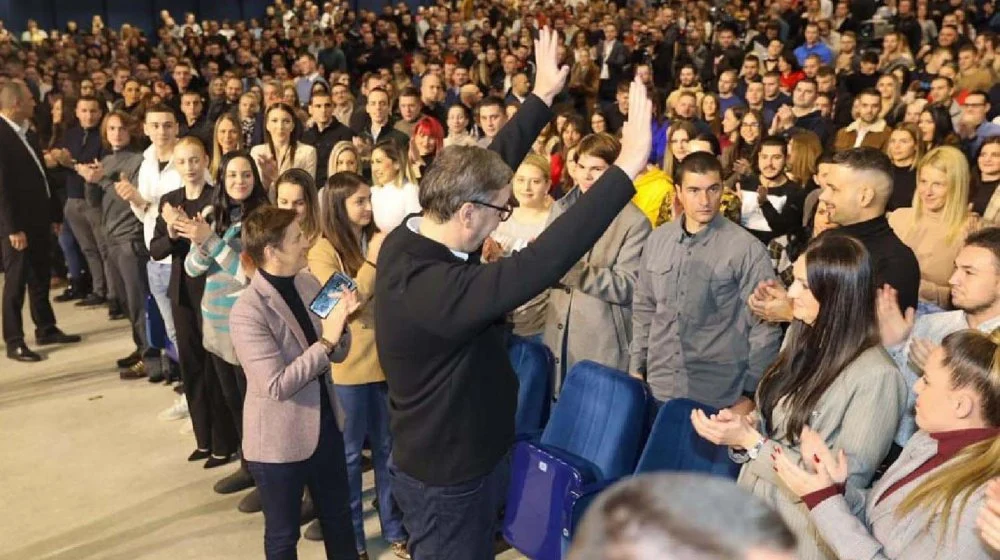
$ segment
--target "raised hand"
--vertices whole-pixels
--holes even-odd
[[[547,105],[551,105],[554,98],[563,88],[570,71],[569,66],[564,65],[560,67],[558,63],[558,54],[559,36],[547,26],[541,29],[538,39],[534,41],[534,45],[536,68],[535,82],[533,93],[544,101]]]
[[[644,170],[648,160],[652,145],[652,129],[651,125],[652,105],[645,86],[636,79],[630,84],[628,117],[621,130],[622,141],[620,154],[614,163],[634,180],[637,175]]]
[[[914,308],[908,308],[905,313],[901,312],[898,302],[896,290],[887,284],[877,291],[876,306],[881,342],[886,347],[897,345],[908,339],[915,323],[915,312]]]

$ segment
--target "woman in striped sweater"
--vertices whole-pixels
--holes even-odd
[[[221,187],[217,191],[211,216],[186,224],[180,233],[191,240],[191,248],[185,260],[185,272],[192,277],[204,275],[206,279],[205,291],[201,303],[203,326],[203,343],[220,381],[224,398],[242,440],[242,411],[246,388],[246,379],[237,359],[230,337],[229,328],[230,311],[238,296],[248,283],[248,278],[240,260],[242,219],[257,207],[268,204],[268,197],[254,162],[247,152],[237,151],[225,155],[222,159],[216,180]],[[224,494],[236,492],[254,485],[245,461],[241,461],[241,467],[237,472],[219,481],[215,486],[215,491]]]

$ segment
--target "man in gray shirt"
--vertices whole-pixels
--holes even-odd
[[[746,301],[758,283],[775,277],[765,246],[749,233],[719,214],[722,193],[721,166],[717,158],[708,153],[694,153],[685,158],[679,167],[677,196],[683,207],[683,216],[653,231],[646,243],[640,264],[637,290],[633,298],[633,331],[630,372],[647,380],[656,399],[687,398],[719,408],[728,407],[745,414],[753,408],[753,394],[763,373],[776,360],[781,340],[781,329],[758,319],[749,312]]]

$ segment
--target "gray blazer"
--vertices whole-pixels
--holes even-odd
[[[342,362],[350,349],[350,333],[346,329],[340,338],[333,356],[329,358],[322,342],[308,345],[306,336],[291,310],[277,291],[262,275],[256,273],[233,307],[230,316],[231,341],[248,380],[243,413],[243,455],[246,460],[267,463],[289,463],[308,459],[314,452],[319,440],[321,383],[326,383],[338,427],[343,430],[344,412],[337,398],[330,374],[330,362]],[[303,301],[308,305],[322,287],[309,271],[301,271],[295,278],[295,285]],[[316,334],[323,333],[320,318],[310,315]]]
[[[557,287],[551,289],[543,337],[544,342],[553,352],[558,366],[554,391],[558,392],[563,377],[577,361],[590,360],[624,371],[628,369],[632,319],[631,309],[633,293],[637,281],[641,253],[651,229],[649,221],[637,206],[630,202],[625,206],[587,255],[565,274]],[[549,216],[547,225],[565,212],[582,195],[577,187],[555,203]]]
[[[940,537],[940,517],[936,512],[930,520],[925,512],[916,512],[901,518],[896,515],[897,506],[928,476],[951,465],[946,463],[911,481],[880,501],[885,491],[936,454],[938,447],[937,441],[921,430],[911,438],[899,457],[880,480],[871,489],[863,490],[848,486],[845,495],[828,498],[809,512],[814,524],[841,560],[868,559],[933,560],[985,560],[997,558],[981,540],[976,524],[977,515],[984,502],[985,487],[978,488],[971,494],[963,509],[960,499],[956,501],[951,512],[948,530],[944,539]]]
[[[849,485],[859,488],[867,487],[876,469],[887,455],[906,404],[907,387],[895,364],[880,344],[865,351],[846,367],[821,397],[811,415],[809,425],[821,435],[830,449],[845,449],[850,461]],[[823,541],[809,517],[809,511],[801,499],[784,486],[773,469],[773,462],[770,458],[777,444],[788,458],[802,463],[799,445],[791,445],[785,436],[777,441],[767,441],[758,458],[744,465],[738,480],[739,485],[760,497],[777,510],[799,540],[797,556],[800,560],[835,559],[836,555]],[[774,425],[784,426],[789,412],[780,404],[774,412]]]

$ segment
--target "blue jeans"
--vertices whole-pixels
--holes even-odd
[[[260,495],[265,521],[264,545],[267,560],[295,560],[297,556],[297,543],[300,536],[300,513],[303,490],[308,486],[321,526],[327,559],[357,560],[358,555],[353,543],[353,533],[350,520],[349,494],[346,476],[343,440],[331,413],[321,423],[319,441],[315,452],[308,460],[291,463],[270,463],[248,462],[248,466]]]
[[[492,472],[467,482],[451,486],[429,486],[390,466],[390,471],[393,477],[393,493],[403,512],[404,525],[409,534],[408,549],[414,560],[485,560],[494,558],[494,541],[498,524],[498,514],[505,501],[510,475],[510,458],[506,455]]]
[[[177,345],[176,332],[168,292],[172,263],[159,263],[151,260],[146,263],[150,293],[153,297],[163,319],[167,337],[176,349]]]
[[[64,221],[60,230],[58,237],[58,243],[61,249],[66,262],[69,278],[72,280],[78,279],[83,271],[83,257],[72,230],[68,222]]]
[[[366,549],[362,508],[362,484],[361,451],[366,435],[371,446],[382,536],[390,543],[407,541],[400,514],[393,502],[388,467],[388,462],[391,451],[391,440],[389,425],[387,383],[381,382],[358,385],[336,385],[336,392],[345,413],[344,442],[348,480],[350,491],[350,500],[356,547],[360,552]]]

